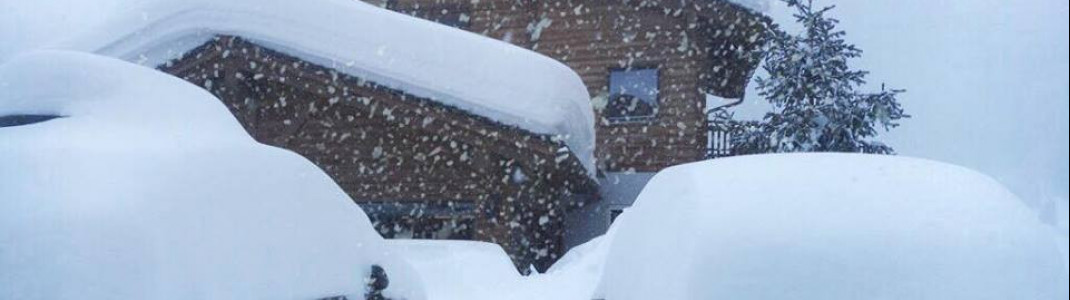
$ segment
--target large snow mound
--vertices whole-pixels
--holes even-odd
[[[124,13],[98,27],[92,28],[57,46],[61,48],[94,52],[154,67],[175,58],[219,34],[236,35],[297,57],[390,87],[421,96],[536,133],[552,135],[562,139],[588,170],[594,175],[594,117],[587,90],[578,75],[562,63],[528,50],[475,34],[379,8],[355,0],[238,0],[232,1],[198,0],[179,1],[149,0],[144,3],[134,4]]]
[[[506,253],[499,245],[485,242],[452,240],[387,240],[388,249],[404,258],[419,274],[429,300],[442,299],[466,300],[471,299],[510,299],[505,295],[515,290],[520,283],[521,277]]]
[[[327,175],[297,154],[257,143],[247,135],[221,102],[206,92],[179,79],[115,59],[70,52],[42,52],[17,57],[0,67],[0,115],[49,114],[64,117],[34,124],[0,128],[0,299],[310,299],[338,295],[362,299],[371,264],[382,264],[393,281],[388,294],[398,298],[422,299],[416,275],[402,262],[386,255],[382,239],[374,232],[366,216]]]
[[[841,154],[749,155],[670,167],[656,175],[641,193],[635,205],[620,221],[607,258],[604,279],[607,299],[625,300],[630,299],[1067,299],[1066,271],[1052,230],[1010,192],[990,178],[959,166],[901,157]]]

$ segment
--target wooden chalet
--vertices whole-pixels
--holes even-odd
[[[655,172],[669,166],[705,159],[707,148],[707,95],[723,98],[742,99],[748,82],[758,64],[771,20],[757,11],[728,0],[571,0],[549,1],[505,0],[365,0],[393,10],[463,29],[527,48],[563,62],[580,75],[588,89],[596,109],[597,139],[596,153],[600,172]]]
[[[486,241],[501,244],[521,268],[533,263],[544,269],[562,253],[563,217],[570,207],[596,190],[596,184],[581,164],[562,143],[550,136],[537,134],[424,98],[418,97],[291,56],[237,36],[219,35],[175,60],[159,66],[161,70],[201,86],[221,99],[250,134],[258,141],[297,152],[321,167],[366,211],[381,234],[388,238],[462,239]]]
[[[771,20],[756,9],[732,0],[571,0],[549,1],[512,0],[364,0],[376,5],[504,41],[535,51],[563,62],[580,75],[590,94],[596,115],[596,153],[600,184],[599,201],[569,215],[565,243],[572,247],[605,232],[612,220],[634,201],[644,185],[657,171],[670,166],[726,155],[726,141],[731,135],[709,122],[708,114],[727,100],[729,105],[743,100],[747,84],[761,58]]]

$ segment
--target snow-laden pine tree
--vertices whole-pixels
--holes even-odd
[[[880,92],[870,93],[859,91],[868,72],[849,68],[849,60],[860,56],[862,51],[844,40],[845,32],[836,28],[838,20],[825,15],[835,6],[814,9],[811,0],[783,0],[796,11],[794,17],[805,29],[797,35],[789,34],[776,27],[771,28],[771,41],[762,65],[768,77],[758,77],[757,84],[758,94],[773,104],[774,110],[767,114],[760,129],[745,133],[744,152],[857,152],[889,154],[895,152],[890,147],[874,140],[880,127],[886,131],[898,125],[897,120],[907,118],[895,97],[904,90],[886,89],[882,86]]]

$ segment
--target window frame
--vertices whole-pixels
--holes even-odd
[[[660,108],[662,100],[662,71],[659,65],[655,64],[638,64],[628,67],[611,67],[606,74],[606,88],[607,92],[606,107],[612,104],[613,96],[613,90],[612,92],[613,83],[612,79],[614,72],[623,72],[641,70],[654,70],[656,90],[654,102],[652,104],[653,111],[650,115],[640,116],[613,116],[615,117],[606,116],[603,108],[602,118],[606,119],[610,125],[643,124],[651,123],[659,117],[660,113]]]

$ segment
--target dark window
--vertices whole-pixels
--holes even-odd
[[[656,115],[658,103],[658,87],[659,77],[658,70],[653,68],[637,69],[614,70],[610,72],[609,81],[609,100],[604,111],[604,116],[611,121],[619,122],[640,121],[649,120]]]

